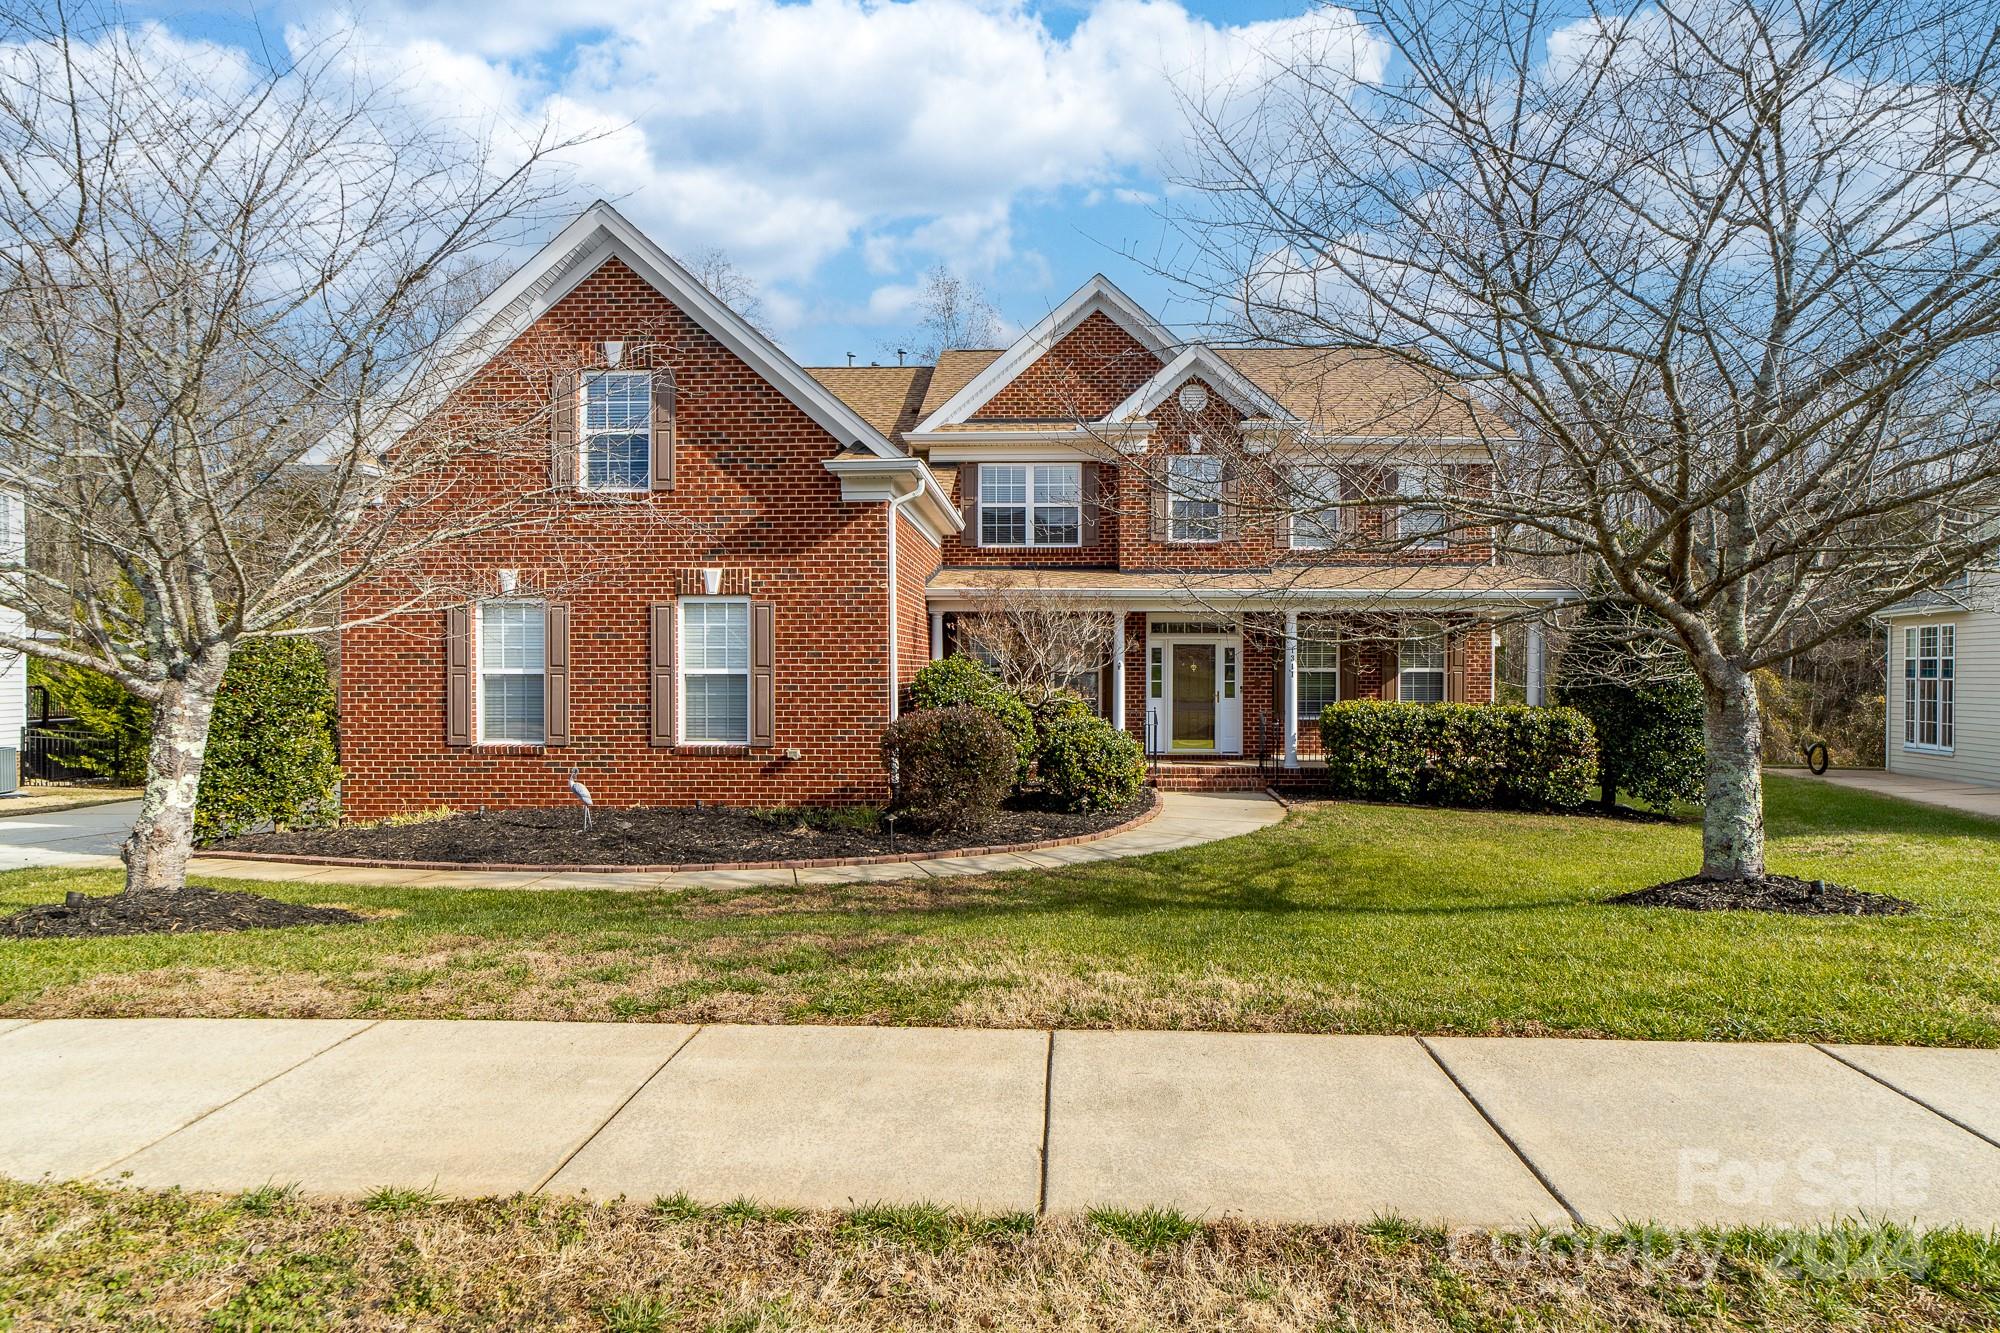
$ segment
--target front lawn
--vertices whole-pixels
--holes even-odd
[[[2000,824],[1788,777],[1769,787],[1773,869],[1909,898],[1922,910],[1911,918],[1805,918],[1604,906],[1605,897],[1691,872],[1700,856],[1697,826],[1360,805],[1304,807],[1274,829],[1202,848],[1068,870],[877,885],[693,894],[356,889],[282,884],[241,886],[300,901],[344,903],[383,916],[364,925],[230,935],[0,942],[0,1015],[162,1014],[431,1016],[1602,1035],[1641,1038],[1802,1039],[2000,1046]],[[104,873],[19,872],[0,877],[0,909],[116,886]]]
[[[924,1205],[810,1214],[740,1201],[709,1207],[683,1197],[606,1205],[540,1198],[446,1202],[413,1190],[381,1190],[357,1202],[302,1199],[277,1186],[232,1196],[0,1182],[0,1328],[17,1316],[22,1328],[287,1329],[567,1328],[642,1333],[802,1330],[1001,1329],[1517,1330],[1694,1327],[1724,1329],[1987,1329],[2000,1314],[2000,1241],[1962,1232],[1853,1227],[1814,1231],[1451,1233],[1384,1218],[1359,1228],[1200,1223],[1171,1212],[1100,1212],[1081,1219],[967,1215]]]

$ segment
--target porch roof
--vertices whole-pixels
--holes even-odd
[[[1557,581],[1489,565],[1473,566],[1425,564],[1318,565],[1255,571],[1203,572],[982,568],[946,567],[933,574],[926,585],[927,602],[941,609],[955,603],[976,603],[996,595],[1056,597],[1121,604],[1201,605],[1290,608],[1314,604],[1360,606],[1451,602],[1520,607],[1551,604],[1579,597],[1578,591]]]

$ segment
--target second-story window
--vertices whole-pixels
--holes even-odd
[[[1292,505],[1291,510],[1290,545],[1294,550],[1326,550],[1335,546],[1340,526],[1340,475],[1334,467],[1318,464],[1301,464],[1291,470]]]
[[[1081,463],[980,465],[979,522],[982,546],[1073,547],[1080,545],[1082,521]]]
[[[1429,550],[1444,549],[1448,544],[1449,516],[1438,502],[1443,482],[1440,474],[1405,467],[1397,473],[1397,489],[1404,502],[1397,511],[1397,535],[1401,542],[1411,548]]]
[[[1167,463],[1168,501],[1168,539],[1174,542],[1218,542],[1223,536],[1223,460],[1217,457],[1191,454],[1170,456]]]
[[[644,491],[649,488],[651,472],[652,378],[650,372],[603,372],[589,374],[583,380],[583,409],[580,436],[581,466],[579,472],[583,489],[599,491]]]

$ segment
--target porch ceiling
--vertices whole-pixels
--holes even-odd
[[[1490,566],[1421,565],[1324,566],[1220,573],[1145,572],[1108,570],[1019,570],[988,568],[942,568],[927,581],[926,599],[934,608],[945,609],[956,603],[978,603],[997,595],[1078,598],[1125,604],[1210,605],[1293,607],[1311,603],[1381,605],[1456,602],[1521,606],[1549,604],[1577,598],[1577,591],[1558,582]]]

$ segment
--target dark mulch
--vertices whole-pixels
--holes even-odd
[[[1750,910],[1805,915],[1904,915],[1917,911],[1916,905],[1896,897],[1782,875],[1768,875],[1760,879],[1706,880],[1697,876],[1664,883],[1609,899],[1610,903],[1640,906],[1665,906],[1699,911],[1720,910]]]
[[[698,864],[842,858],[902,853],[930,853],[1079,836],[1115,827],[1143,811],[1151,799],[1149,792],[1128,807],[1104,812],[1072,813],[1041,808],[1030,798],[1015,798],[977,829],[923,835],[899,827],[893,845],[886,825],[857,826],[828,811],[754,811],[719,807],[687,808],[599,809],[588,832],[582,831],[579,809],[494,811],[393,826],[386,824],[260,833],[219,841],[203,850],[227,853],[232,851],[457,864],[594,865]]]
[[[21,938],[82,937],[234,931],[310,925],[347,924],[363,921],[364,917],[345,909],[284,902],[247,893],[186,888],[174,893],[93,897],[71,892],[63,902],[34,906],[0,920],[0,935]]]

